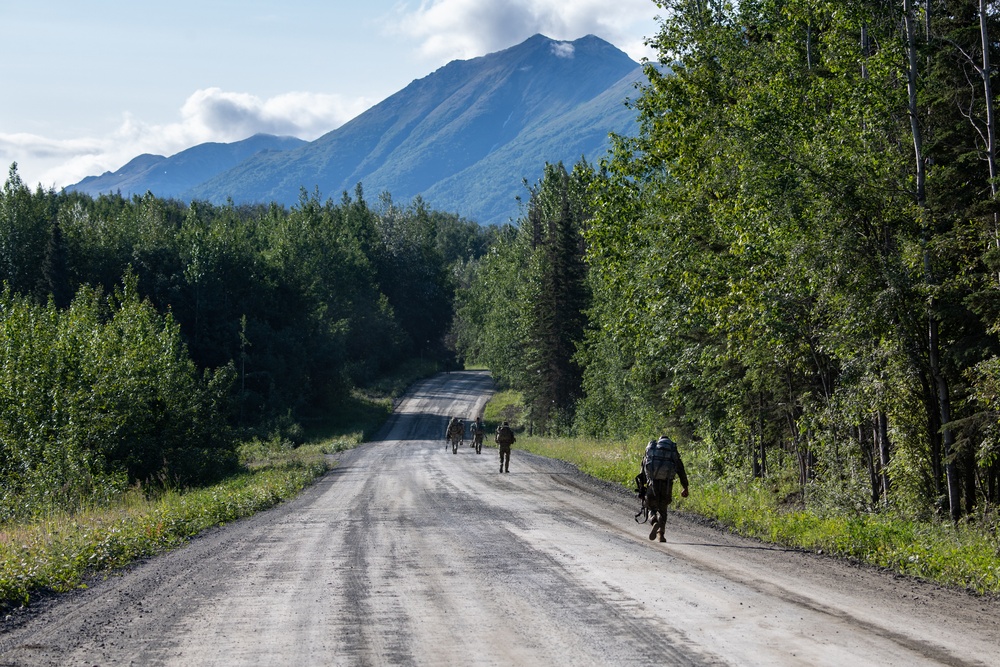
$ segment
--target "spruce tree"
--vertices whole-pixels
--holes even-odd
[[[60,224],[57,220],[52,223],[42,265],[41,288],[44,295],[51,295],[54,303],[59,309],[65,309],[70,305],[73,295],[73,290],[69,274],[68,261],[68,252]]]

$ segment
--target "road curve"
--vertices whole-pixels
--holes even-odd
[[[625,490],[592,480],[564,464],[514,450],[509,474],[499,474],[495,448],[476,455],[467,445],[454,455],[443,443],[447,417],[477,415],[492,385],[486,373],[462,372],[440,375],[421,383],[403,400],[379,439],[342,455],[336,468],[296,499],[252,518],[206,532],[183,548],[148,561],[79,592],[55,598],[0,625],[0,665],[665,665],[998,665],[999,603],[811,555],[741,539],[675,515],[668,521],[667,544],[648,542],[647,527],[633,523],[634,502]]]

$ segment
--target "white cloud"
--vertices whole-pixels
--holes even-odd
[[[574,57],[575,49],[574,45],[570,42],[554,42],[551,47],[552,53],[558,57],[570,59]]]
[[[643,37],[652,37],[656,30],[656,5],[650,0],[573,0],[493,0],[487,3],[480,0],[424,0],[417,9],[409,10],[407,4],[399,9],[401,15],[394,29],[418,40],[422,54],[429,58],[440,60],[467,59],[509,47],[537,33],[559,40],[573,40],[588,34],[594,34],[616,45],[636,60],[654,55],[643,43]]]
[[[7,166],[16,161],[24,182],[61,188],[85,177],[115,170],[142,153],[169,155],[206,141],[232,142],[262,132],[313,139],[363,112],[374,100],[350,99],[335,95],[295,92],[265,98],[213,88],[194,91],[180,107],[175,122],[151,123],[125,112],[117,127],[102,133],[56,138],[37,126],[31,133],[0,133],[0,165],[5,176]],[[435,66],[457,58],[471,58],[512,46],[537,33],[568,42],[591,33],[611,42],[636,59],[654,55],[642,44],[643,37],[655,34],[657,6],[650,0],[495,0],[399,0],[392,20],[386,20],[398,46],[412,42],[419,45],[419,52]],[[569,44],[554,46],[559,55],[569,56]],[[398,57],[410,59],[413,54],[401,47]]]
[[[365,109],[368,105],[362,100],[348,102],[335,95],[298,92],[287,93],[264,100],[250,94],[226,92],[217,87],[197,91],[189,97],[181,109],[182,121],[178,129],[194,136],[200,142],[210,137],[233,141],[261,132],[270,134],[295,136],[307,139],[313,139],[339,126]]]
[[[126,113],[119,127],[108,136],[65,139],[53,139],[28,133],[0,134],[0,158],[5,168],[17,161],[19,175],[26,184],[60,188],[79,181],[86,176],[116,170],[133,158],[144,153],[171,155],[197,144],[213,141],[226,143],[241,140],[257,133],[298,136],[309,141],[337,127],[364,111],[371,103],[364,99],[348,100],[336,95],[294,92],[263,99],[244,93],[226,92],[216,87],[196,91],[181,105],[179,122],[160,125],[145,123]]]

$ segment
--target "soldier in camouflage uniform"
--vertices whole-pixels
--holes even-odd
[[[476,453],[481,455],[482,446],[485,433],[485,428],[481,418],[477,416],[472,428],[473,442]]]
[[[464,437],[464,423],[456,417],[452,417],[447,427],[445,439],[446,441],[446,450],[449,443],[451,444],[453,453],[457,454],[458,447]]]
[[[498,428],[496,433],[495,440],[499,447],[500,463],[500,473],[509,472],[509,463],[511,451],[511,446],[516,439],[508,422],[504,421]]]
[[[648,479],[647,474],[652,451],[659,441],[651,440],[647,446],[640,476],[646,478],[644,482],[644,505],[650,512],[651,531],[649,535],[649,540],[655,540],[658,535],[660,543],[665,541],[664,533],[668,507],[672,500],[672,492],[674,480],[673,476],[666,480],[658,480]],[[660,441],[666,441],[672,446],[673,470],[682,485],[681,497],[688,497],[689,483],[683,463],[675,444],[666,436],[661,436]]]

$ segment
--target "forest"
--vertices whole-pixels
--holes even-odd
[[[129,488],[184,488],[221,479],[237,470],[237,444],[255,435],[301,441],[303,425],[338,414],[355,390],[412,358],[454,363],[445,341],[453,316],[454,292],[467,264],[485,252],[497,230],[428,208],[420,199],[400,207],[385,193],[369,206],[360,185],[337,202],[304,191],[296,207],[192,204],[152,196],[85,195],[27,188],[12,165],[0,196],[0,263],[4,284],[0,300],[0,523],[110,501]]]
[[[501,382],[523,393],[528,427],[537,433],[619,438],[668,432],[706,463],[711,474],[740,484],[760,480],[785,480],[790,504],[822,513],[893,513],[913,519],[980,520],[995,526],[1000,487],[1000,235],[993,72],[1000,45],[996,3],[981,0],[740,0],[662,0],[659,32],[650,40],[659,57],[645,66],[649,81],[630,102],[641,126],[636,136],[617,138],[610,156],[596,165],[551,165],[531,191],[525,218],[479,261],[460,297],[455,331],[459,355],[490,367]]]
[[[914,519],[995,521],[1000,485],[1000,230],[993,80],[1000,30],[994,3],[983,0],[740,0],[664,0],[647,81],[628,102],[638,118],[638,133],[614,138],[614,149],[598,163],[548,164],[540,181],[529,185],[521,219],[506,227],[485,227],[417,201],[400,207],[385,193],[369,205],[360,186],[336,201],[303,191],[296,206],[187,203],[147,196],[88,196],[26,188],[13,165],[0,197],[0,375],[0,521],[114,495],[133,485],[185,486],[225,476],[236,466],[234,442],[255,433],[295,434],[303,422],[336,413],[353,391],[409,359],[457,360],[490,368],[497,382],[524,395],[526,427],[536,434],[586,436],[609,442],[669,432],[716,477],[734,482],[779,481],[791,504],[822,513],[892,513]]]

